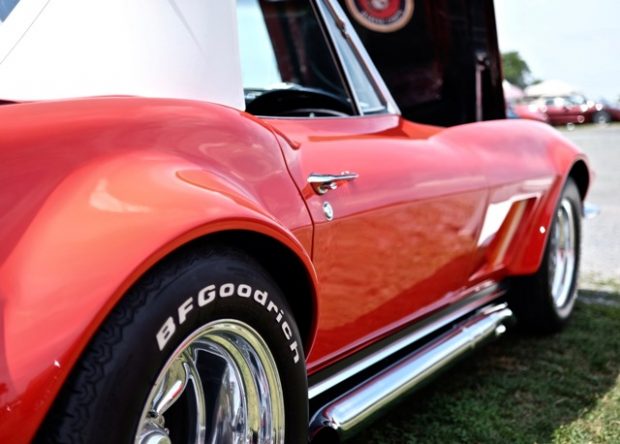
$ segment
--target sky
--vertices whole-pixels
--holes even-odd
[[[568,82],[592,99],[605,98],[609,100],[620,100],[620,0],[495,0],[498,34],[501,52],[517,50],[528,64],[534,77],[543,80],[557,79]]]

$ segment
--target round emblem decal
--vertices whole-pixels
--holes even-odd
[[[368,29],[379,32],[394,32],[404,27],[410,20],[413,14],[414,8],[414,0],[346,0],[346,4],[348,9],[355,20]]]

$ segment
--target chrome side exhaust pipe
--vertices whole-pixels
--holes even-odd
[[[484,308],[452,329],[402,360],[367,380],[322,408],[313,417],[310,424],[310,434],[311,442],[330,442],[347,440],[358,429],[399,398],[421,386],[428,380],[470,351],[488,341],[503,334],[506,330],[506,323],[513,320],[513,314],[506,304],[501,304]]]

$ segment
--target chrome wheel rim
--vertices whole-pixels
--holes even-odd
[[[568,199],[564,198],[560,206],[557,211],[550,236],[549,283],[554,302],[557,308],[562,308],[570,301],[570,297],[572,293],[575,270],[575,249],[576,245],[575,216],[572,205]]]
[[[138,444],[166,444],[174,442],[203,443],[213,444],[222,442],[263,444],[284,443],[284,408],[282,388],[275,361],[266,343],[252,327],[240,321],[227,319],[212,322],[195,331],[177,348],[163,368],[150,391],[139,422],[134,442]]]

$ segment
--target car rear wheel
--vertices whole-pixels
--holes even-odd
[[[117,306],[96,335],[76,367],[39,434],[38,441],[99,443],[122,442],[141,444],[193,443],[297,443],[306,441],[308,418],[306,373],[300,336],[287,304],[276,284],[256,262],[242,253],[219,248],[207,253],[194,253],[166,261],[146,276]]]
[[[606,111],[597,111],[593,116],[593,122],[599,124],[606,124],[610,123],[612,119],[610,114]]]
[[[562,328],[568,320],[572,312],[577,295],[577,281],[580,257],[581,213],[582,204],[579,192],[573,180],[569,178],[564,188],[551,225],[543,260],[539,269],[534,275],[520,278],[513,282],[510,298],[511,305],[514,310],[520,325],[527,330],[544,333],[554,332]]]

